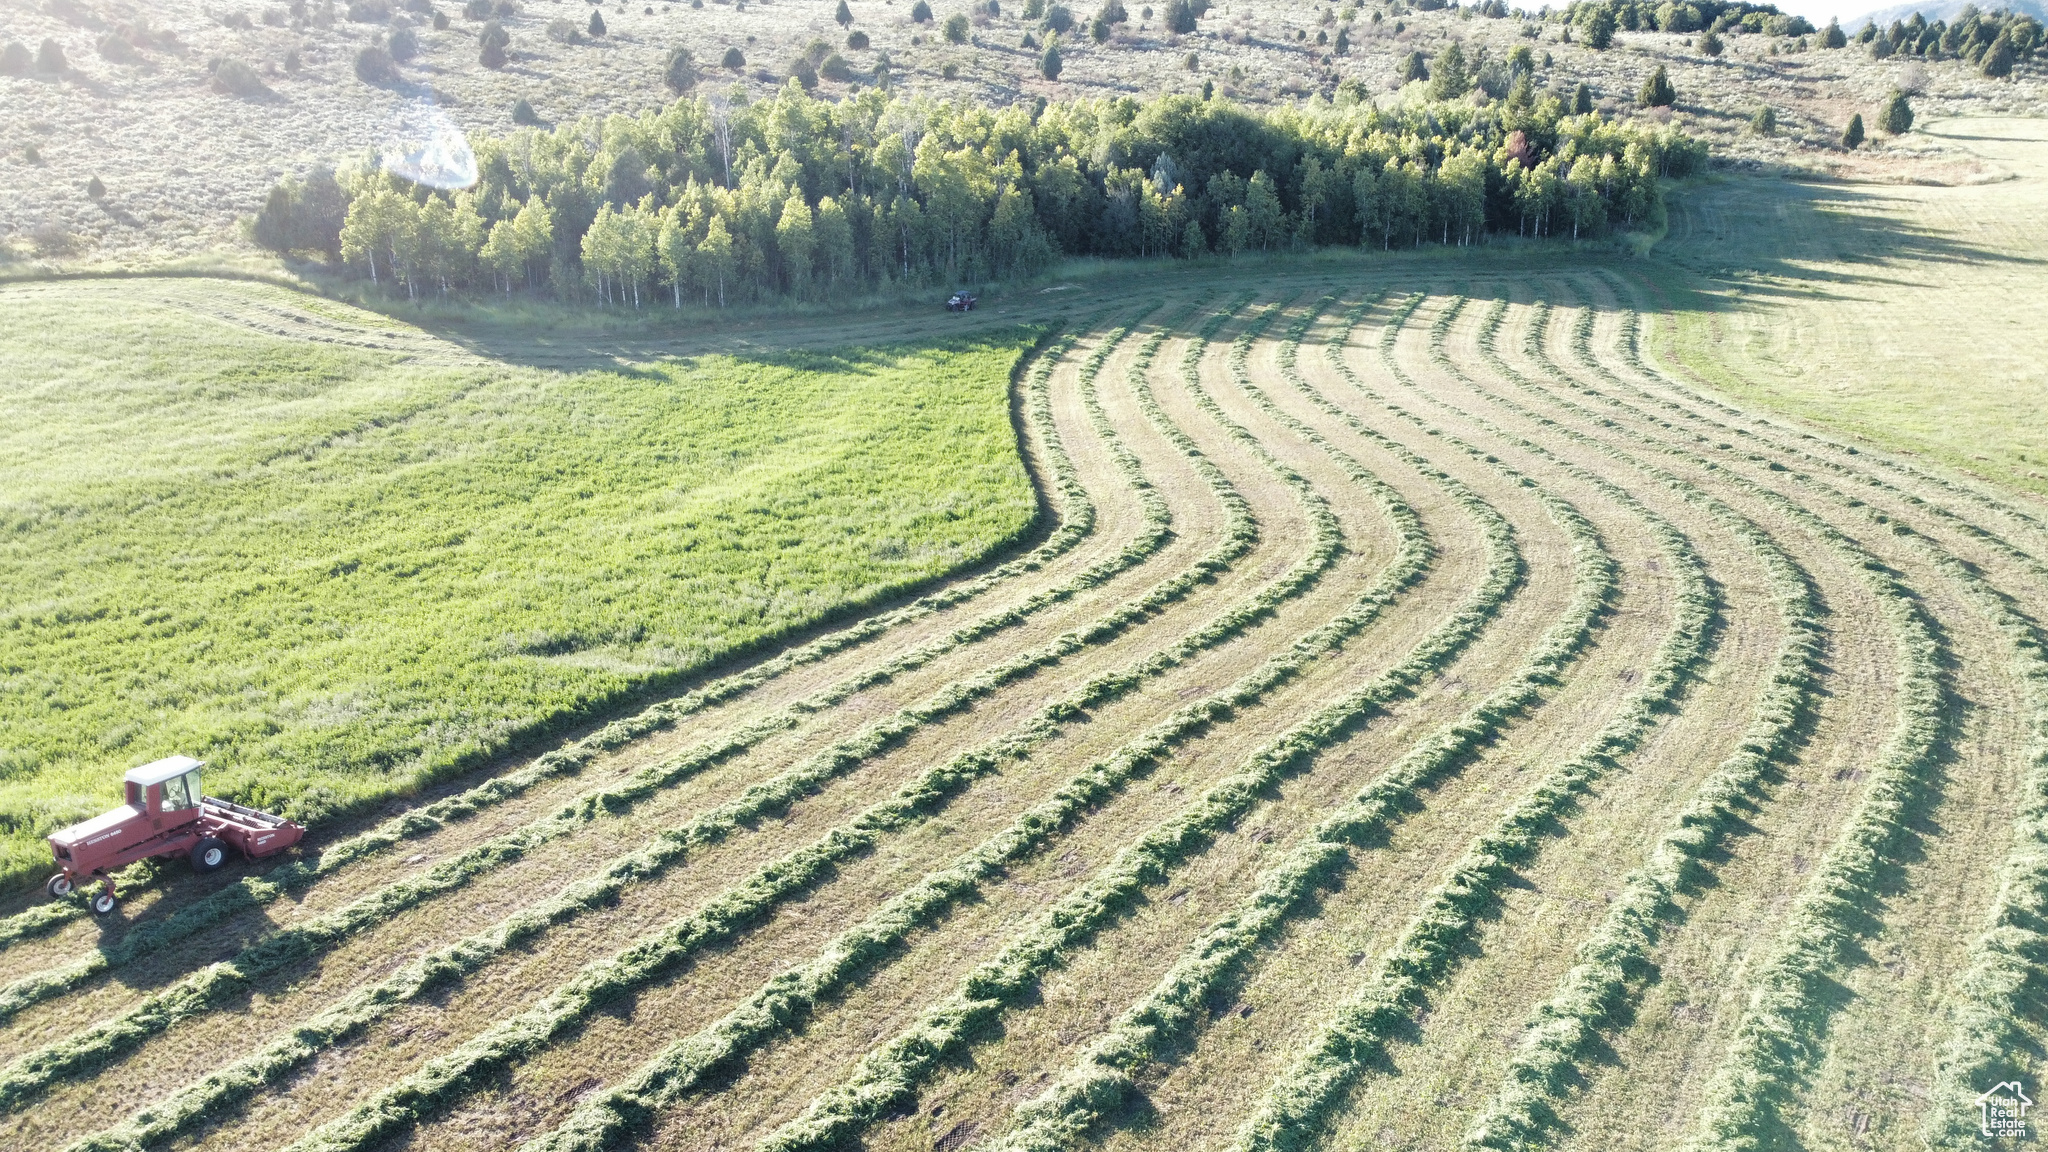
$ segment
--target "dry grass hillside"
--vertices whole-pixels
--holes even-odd
[[[290,7],[257,0],[5,0],[0,3],[0,44],[59,45],[66,70],[0,77],[0,258],[105,263],[199,253],[243,243],[239,226],[279,176],[378,146],[437,108],[465,129],[509,130],[515,101],[525,98],[544,123],[645,111],[670,98],[661,70],[673,47],[689,48],[704,73],[699,92],[760,94],[784,82],[791,62],[814,40],[828,41],[849,67],[818,90],[831,98],[870,82],[885,53],[898,85],[938,97],[1000,104],[1022,98],[1217,90],[1262,105],[1330,94],[1355,77],[1376,100],[1396,99],[1395,68],[1411,50],[1433,55],[1453,37],[1497,60],[1523,42],[1535,50],[1541,83],[1563,90],[1584,79],[1613,113],[1638,116],[1632,95],[1657,64],[1667,65],[1679,96],[1671,116],[1709,138],[1728,161],[1919,181],[1989,179],[1990,171],[1933,137],[1912,134],[1851,157],[1834,144],[1851,112],[1870,113],[1892,86],[1918,91],[1922,115],[2039,114],[2048,106],[2048,70],[2035,60],[2004,81],[1985,80],[1965,63],[1874,62],[1860,47],[1797,53],[1793,39],[1731,34],[1720,58],[1701,56],[1683,35],[1623,32],[1605,53],[1562,41],[1560,25],[1368,4],[1336,6],[1292,0],[1225,0],[1189,36],[1174,35],[1140,2],[1105,44],[1094,44],[1080,25],[1063,40],[1066,68],[1056,83],[1039,77],[1037,50],[1021,46],[1044,33],[1008,0],[997,17],[975,16],[966,43],[949,43],[940,28],[967,0],[940,0],[929,23],[912,22],[912,0],[849,0],[853,31],[866,34],[868,49],[851,49],[830,0],[662,0],[594,8],[568,0],[503,0],[511,60],[499,71],[481,66],[476,36],[482,24],[451,0],[293,0]],[[358,51],[406,36],[419,44],[394,81],[371,85],[355,75]],[[1769,139],[1747,133],[1749,117],[1766,101],[1775,108],[1781,130]],[[1315,41],[1349,23],[1351,50],[1341,57]],[[730,47],[747,59],[740,69],[719,66]],[[592,11],[602,14],[605,35],[587,35]]]

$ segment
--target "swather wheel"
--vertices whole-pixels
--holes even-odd
[[[90,905],[93,912],[98,915],[105,915],[112,911],[116,902],[114,894],[106,891],[101,891],[92,897]]]
[[[52,876],[46,883],[46,890],[51,897],[60,899],[69,896],[74,890],[74,883],[71,876],[66,873],[59,873]]]
[[[207,873],[217,869],[225,862],[227,854],[227,846],[222,840],[212,837],[203,837],[191,848],[190,859],[196,873]]]

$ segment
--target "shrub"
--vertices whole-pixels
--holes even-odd
[[[141,54],[127,39],[115,32],[108,32],[97,38],[96,49],[102,57],[114,63],[136,63],[142,59]]]
[[[721,66],[729,70],[737,72],[743,69],[747,63],[742,50],[735,46],[727,49],[721,59]]]
[[[572,21],[564,18],[557,18],[550,21],[545,29],[545,35],[551,41],[562,44],[578,44],[584,39],[582,32]]]
[[[932,18],[932,12],[927,0],[917,0],[910,10],[910,17],[913,23],[921,24],[930,22]]]
[[[513,102],[510,115],[513,122],[518,125],[527,126],[539,126],[541,121],[528,100],[522,97]]]
[[[359,50],[354,60],[354,69],[358,79],[367,84],[380,85],[396,83],[400,78],[395,61],[382,45],[371,44]]]
[[[967,43],[969,31],[969,20],[963,13],[954,13],[945,20],[942,27],[943,37],[949,42],[957,45]]]
[[[466,0],[463,11],[465,18],[477,21],[488,20],[492,13],[492,7],[491,0]]]
[[[599,10],[593,9],[586,33],[593,38],[600,38],[606,35],[606,27]]]
[[[401,27],[394,30],[390,36],[388,49],[395,60],[402,62],[412,59],[417,56],[419,49],[418,37],[410,28]]]
[[[50,73],[61,73],[68,70],[68,62],[62,47],[54,39],[46,38],[39,47],[36,59],[36,69],[41,72]]]
[[[941,75],[943,79],[949,80],[953,80],[957,78],[959,73],[959,66],[957,62],[949,61],[941,66]]]
[[[432,25],[436,31],[444,31],[449,27],[451,22],[446,13],[437,9],[431,15]]]
[[[1849,150],[1853,150],[1860,146],[1865,140],[1865,129],[1860,113],[1853,115],[1844,131],[1841,140],[1843,147]]]
[[[680,95],[694,88],[699,79],[699,73],[694,61],[694,56],[688,49],[679,46],[671,49],[664,64],[663,75],[664,83],[672,93]]]
[[[260,100],[275,95],[249,65],[238,59],[224,58],[217,61],[212,68],[210,87],[218,93],[237,96],[245,99]]]
[[[508,48],[511,37],[494,18],[486,23],[479,33],[480,54],[479,60],[483,67],[495,70],[503,68],[509,61]]]
[[[1638,95],[1638,105],[1647,108],[1671,106],[1675,101],[1675,90],[1671,84],[1665,66],[1659,65],[1650,77],[1646,79]]]
[[[33,69],[33,58],[28,48],[19,41],[10,41],[0,51],[0,75],[26,76]]]
[[[1890,93],[1881,109],[1878,120],[1878,125],[1881,130],[1890,135],[1900,135],[1910,130],[1914,120],[1914,114],[1904,93],[1895,88]]]
[[[857,30],[850,33],[846,40],[846,47],[850,50],[860,51],[868,49],[870,45],[870,40],[866,32]]]
[[[1057,80],[1063,68],[1063,62],[1056,43],[1049,40],[1040,59],[1040,73],[1046,80]]]
[[[388,23],[392,16],[392,8],[387,0],[350,0],[345,17],[351,22],[364,23]]]

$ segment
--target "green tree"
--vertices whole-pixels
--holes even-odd
[[[1718,57],[1724,51],[1724,44],[1717,34],[1710,30],[1699,37],[1698,46],[1701,53],[1710,57]]]
[[[727,49],[723,55],[721,65],[727,69],[737,72],[744,68],[746,64],[746,59],[741,49],[735,46]]]
[[[708,283],[714,285],[721,309],[726,305],[726,285],[733,275],[736,267],[733,250],[733,241],[723,217],[713,216],[707,226],[706,234],[693,258],[699,275]]]
[[[1642,107],[1668,107],[1675,102],[1676,95],[1664,65],[1659,65],[1650,77],[1646,79],[1638,95],[1638,104]]]
[[[663,69],[664,82],[673,94],[681,95],[694,88],[699,78],[693,55],[689,49],[678,46],[670,50]]]
[[[1821,43],[1824,48],[1837,49],[1846,47],[1847,37],[1841,28],[1837,19],[1831,19],[1830,23],[1821,35]]]
[[[834,18],[837,23],[844,29],[849,27],[854,19],[846,0],[839,0]]]
[[[942,27],[943,36],[948,42],[956,44],[965,44],[969,36],[969,21],[965,14],[956,12],[945,20]]]
[[[1429,82],[1428,94],[1433,100],[1453,100],[1463,95],[1472,86],[1462,48],[1454,41],[1445,46],[1430,65],[1431,78]]]
[[[1197,30],[1198,22],[1193,6],[1188,0],[1169,0],[1165,8],[1165,23],[1170,32],[1182,35],[1190,34]]]
[[[1910,130],[1914,120],[1914,114],[1904,93],[1898,89],[1892,89],[1882,107],[1878,119],[1878,127],[1888,135],[1900,135]]]
[[[693,241],[693,221],[682,205],[674,205],[663,212],[655,246],[659,266],[671,287],[674,306],[679,309],[683,292],[695,279],[694,260],[696,245]]]
[[[1576,85],[1572,100],[1572,112],[1576,115],[1583,115],[1592,113],[1594,109],[1594,103],[1592,93],[1588,84],[1581,82]]]
[[[1041,19],[1044,14],[1045,0],[1026,0],[1022,13],[1023,20],[1032,21]]]
[[[805,295],[813,277],[812,259],[816,241],[812,211],[800,193],[793,193],[783,204],[775,229],[776,246],[782,258],[784,279],[788,290]]]
[[[1428,67],[1420,50],[1413,50],[1406,56],[1396,70],[1397,79],[1402,85],[1418,81],[1427,81],[1430,77]]]
[[[1273,179],[1263,168],[1254,174],[1247,188],[1244,208],[1248,244],[1263,251],[1272,249],[1284,243],[1286,237],[1285,216]]]
[[[927,0],[917,0],[910,10],[910,17],[914,23],[921,24],[929,22],[932,18],[932,12]]]
[[[1750,122],[1750,128],[1753,134],[1760,136],[1774,136],[1776,125],[1776,117],[1774,109],[1767,104],[1759,107]]]
[[[2003,78],[2009,76],[2014,66],[2016,55],[2011,41],[2004,35],[1999,35],[1983,55],[1980,69],[1983,75],[1990,78]]]
[[[588,35],[594,38],[604,37],[608,32],[599,10],[593,8],[587,30]]]
[[[1045,48],[1040,59],[1040,70],[1043,77],[1048,80],[1057,80],[1063,68],[1063,61],[1055,39],[1048,37]]]
[[[1582,4],[1577,21],[1581,32],[1582,41],[1589,47],[1598,50],[1604,50],[1611,46],[1616,29],[1615,16],[1610,6],[1604,3]]]
[[[1865,140],[1865,130],[1861,114],[1853,114],[1842,136],[1842,144],[1845,149],[1853,150],[1860,146]]]
[[[488,69],[502,69],[509,61],[508,51],[510,36],[494,18],[485,23],[479,33],[480,63]]]

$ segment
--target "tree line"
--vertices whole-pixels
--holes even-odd
[[[823,298],[888,286],[960,283],[1035,273],[1065,256],[1189,258],[1336,244],[1385,248],[1481,242],[1488,233],[1586,237],[1646,226],[1658,207],[1658,181],[1702,168],[1705,145],[1672,128],[1618,124],[1523,82],[1502,102],[1428,101],[1386,110],[1361,102],[1258,109],[1189,96],[1024,102],[1000,110],[868,91],[837,102],[819,101],[794,82],[767,100],[681,98],[654,112],[471,138],[480,178],[453,194],[411,184],[367,162],[279,184],[254,222],[255,239],[274,250],[323,250],[354,274],[414,296],[459,290],[545,293],[561,299],[629,306]]]

